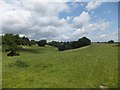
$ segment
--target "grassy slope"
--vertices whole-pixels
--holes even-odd
[[[2,48],[0,44],[0,90],[2,87]],[[0,40],[1,40],[1,39],[0,38]]]
[[[57,49],[52,47],[48,47],[48,46],[44,48],[37,47],[35,46],[31,48],[29,47],[24,47],[24,51],[23,52],[22,51],[20,56],[16,57],[7,57],[5,53],[3,53],[3,87],[8,88],[6,87],[13,88],[17,88],[21,87],[28,88],[32,87],[33,88],[48,88],[52,87],[52,88],[56,87],[65,88],[73,88],[71,87],[78,88],[83,88],[88,87],[90,88],[99,87],[99,85],[104,84],[108,86],[109,87],[117,87],[118,63],[118,52],[117,47],[113,45],[101,44],[95,44],[87,48],[71,50],[62,52],[57,51]],[[14,64],[16,60],[22,60],[28,63],[29,67],[23,68],[19,68],[14,65],[11,67],[9,67],[9,64]]]

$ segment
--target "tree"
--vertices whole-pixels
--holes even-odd
[[[51,41],[53,42],[49,42],[48,45],[56,47],[57,47],[62,43],[55,41]]]
[[[23,43],[23,45],[29,45],[29,38],[25,37],[22,37]]]
[[[19,52],[18,54],[17,52],[12,50],[13,51],[11,51],[6,55],[9,56],[19,56]]]
[[[36,44],[35,40],[32,40],[28,42],[29,46],[34,45]]]
[[[110,41],[107,42],[109,43],[114,43],[114,40],[110,40]]]
[[[17,35],[9,34],[4,34],[6,35],[2,36],[2,44],[6,46],[7,48],[6,47],[5,51],[8,52],[7,56],[16,56],[17,55],[18,56],[20,54],[16,52],[21,49],[23,48],[21,47],[19,47],[17,46],[20,38],[18,34]]]
[[[21,47],[16,46],[18,45],[10,45],[12,46],[8,46],[8,48],[6,50],[7,53],[8,51],[7,56],[19,56],[20,54],[16,52],[19,51],[23,48]]]
[[[91,42],[88,38],[84,37],[82,37],[82,38],[78,40],[79,46],[79,47],[86,46],[91,44]]]
[[[65,46],[66,45],[62,44],[58,46],[58,50],[60,51],[64,51],[65,50]]]
[[[79,48],[79,46],[78,41],[72,41],[71,44],[72,49]]]
[[[2,44],[9,45],[16,44],[14,35],[12,34],[4,34],[6,35],[2,36]]]
[[[42,46],[42,47],[46,45],[47,43],[47,41],[45,40],[41,40],[37,42],[38,46]]]

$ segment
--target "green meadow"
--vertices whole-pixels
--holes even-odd
[[[92,45],[77,49],[67,50],[62,52],[57,50],[57,48],[49,46],[42,47],[34,46],[23,46],[23,50],[20,52],[20,56],[18,56],[8,57],[6,52],[2,52],[2,80],[3,78],[2,87],[5,88],[99,88],[100,85],[105,85],[108,87],[113,88],[117,88],[118,86],[118,47],[114,44],[92,44]],[[19,64],[22,63],[22,65]]]

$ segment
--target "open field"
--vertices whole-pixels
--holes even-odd
[[[51,46],[41,47],[36,46],[28,47],[23,47],[24,49],[21,53],[20,51],[20,56],[8,57],[7,57],[5,52],[2,53],[3,59],[2,58],[3,76],[3,88],[96,88],[100,86],[102,84],[112,88],[118,87],[118,47],[112,44],[92,44],[91,46],[84,48],[82,48],[71,50],[61,52],[56,49],[58,48],[50,47]],[[24,62],[29,66],[27,67],[17,67],[14,63],[18,60],[20,60]]]

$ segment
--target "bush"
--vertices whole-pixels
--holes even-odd
[[[86,46],[91,44],[91,42],[88,38],[84,37],[82,37],[82,38],[78,40],[79,45],[77,46],[81,47]]]
[[[12,46],[8,46],[5,51],[8,52],[7,56],[19,56],[21,54],[17,53],[17,51],[21,51],[22,49],[22,47]]]
[[[15,51],[11,51],[6,55],[9,56],[19,56],[20,54]]]
[[[65,45],[59,45],[58,48],[59,51],[64,51],[65,49]]]
[[[15,62],[15,65],[18,67],[28,67],[28,66],[24,61],[18,60]]]
[[[42,41],[38,41],[37,45],[38,43],[38,46],[40,46],[44,47],[47,43],[47,41],[45,40],[40,40]]]
[[[108,43],[115,43],[113,42],[115,41],[112,40],[108,41]]]

